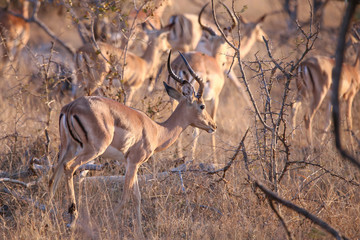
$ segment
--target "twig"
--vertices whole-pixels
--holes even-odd
[[[265,123],[259,111],[255,100],[253,96],[246,78],[245,72],[244,72],[242,64],[240,57],[240,45],[236,46],[230,42],[218,23],[215,11],[213,0],[211,0],[212,8],[212,12],[215,24],[217,28],[225,40],[228,44],[228,45],[234,49],[238,62],[242,76],[244,82],[246,87],[246,89],[250,97],[250,99],[253,104],[256,113],[264,127],[271,131],[273,131],[273,129]],[[239,20],[238,16],[234,14],[237,20],[239,26]],[[239,38],[239,45],[240,43],[241,42]],[[240,39],[240,35],[239,33],[239,37]]]
[[[56,41],[62,46],[73,56],[74,56],[75,52],[75,50],[60,39],[40,20],[38,18],[38,11],[41,4],[42,3],[38,0],[35,0],[32,17],[28,18],[25,18],[23,15],[19,14],[9,11],[9,13],[26,21],[26,22],[33,23],[37,24],[40,28],[44,30],[48,35]]]
[[[28,183],[23,182],[23,181],[7,178],[0,178],[0,182],[8,182],[20,185],[26,188],[28,188],[37,184],[37,181],[33,181]]]
[[[329,170],[322,166],[322,165],[305,161],[292,161],[288,162],[288,165],[293,164],[303,164],[317,167],[324,171],[325,173],[329,174],[333,177],[339,178],[340,179],[347,183],[354,185],[359,187],[360,185],[359,183],[354,181],[355,180],[348,180],[344,177],[337,174]]]
[[[222,168],[217,170],[212,171],[208,171],[207,174],[215,174],[220,172],[224,172],[223,173],[222,177],[217,181],[219,181],[223,180],[225,177],[226,171],[230,168],[237,156],[241,149],[243,145],[244,147],[244,142],[246,138],[247,134],[249,130],[249,128],[248,128],[245,133],[238,146],[234,154],[230,160],[225,167]]]

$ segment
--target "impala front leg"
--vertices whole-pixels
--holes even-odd
[[[135,228],[138,239],[145,239],[141,226],[141,212],[140,208],[141,200],[141,196],[138,184],[137,173],[139,167],[141,163],[146,160],[137,160],[139,152],[135,150],[136,154],[131,154],[127,157],[127,161],[125,177],[125,181],[123,189],[122,197],[119,206],[115,209],[115,213],[124,208],[125,204],[128,202],[131,190],[133,190],[134,196],[134,202],[136,221]],[[139,159],[147,159],[143,157]],[[136,160],[134,162],[134,156]]]

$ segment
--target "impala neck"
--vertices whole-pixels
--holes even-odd
[[[227,55],[227,43],[222,43],[213,53],[213,55],[218,63],[222,66],[227,63],[228,58]]]
[[[165,10],[169,4],[169,1],[171,1],[171,0],[165,1],[167,0],[163,1],[162,1],[158,7],[154,10],[154,14],[158,15],[161,19],[164,14]]]
[[[256,41],[257,37],[254,30],[253,32],[252,30],[252,34],[251,32],[250,36],[246,36],[241,39],[240,52],[240,53],[242,56],[243,57],[247,55]]]
[[[181,133],[183,131],[190,125],[189,121],[185,118],[186,114],[184,114],[184,111],[187,103],[185,102],[181,102],[177,107],[170,117],[164,122],[157,125],[159,126],[158,133],[158,145],[156,149],[155,148],[155,152],[164,150],[171,146],[177,139]]]
[[[160,58],[159,52],[157,47],[158,43],[156,39],[151,39],[142,57],[146,62],[147,64],[147,72],[151,72],[151,70],[155,67],[157,62],[158,62],[159,56]]]

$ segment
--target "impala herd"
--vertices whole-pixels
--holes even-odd
[[[220,94],[228,77],[240,91],[241,85],[233,70],[229,71],[233,55],[224,38],[214,30],[212,20],[205,23],[203,15],[209,3],[203,6],[198,15],[188,14],[179,14],[171,16],[168,24],[163,24],[162,19],[166,8],[173,4],[169,0],[159,6],[150,15],[143,11],[134,11],[129,14],[128,21],[135,21],[134,38],[120,37],[121,47],[115,47],[111,40],[111,34],[105,33],[100,35],[110,39],[108,42],[85,43],[77,49],[75,56],[75,76],[72,82],[72,96],[74,100],[62,108],[59,119],[60,145],[59,158],[49,183],[51,198],[62,176],[66,176],[70,205],[69,212],[72,218],[70,226],[74,226],[78,215],[73,180],[74,172],[82,165],[100,156],[124,161],[126,166],[125,183],[120,207],[124,207],[132,190],[134,196],[137,234],[139,238],[145,238],[141,229],[141,216],[140,207],[141,199],[137,177],[137,172],[141,164],[145,162],[156,152],[162,151],[172,145],[189,125],[196,128],[196,132],[192,152],[192,159],[195,155],[199,128],[213,134],[216,129],[217,110],[220,103]],[[305,106],[304,119],[308,144],[312,146],[312,124],[314,116],[323,101],[332,95],[332,70],[335,63],[334,59],[322,56],[313,56],[303,61],[299,66],[296,81],[297,98],[292,107],[291,123],[294,129],[299,128],[296,124],[296,117],[301,106]],[[162,123],[155,122],[142,112],[132,108],[134,92],[148,81],[153,82],[163,62],[162,55],[169,51],[166,66],[168,78],[164,86],[173,103],[173,111],[170,117]],[[0,70],[5,71],[8,62],[15,62],[30,37],[29,22],[7,11],[11,1],[7,1],[7,7],[0,10],[0,27],[2,56]],[[256,42],[268,37],[259,24],[265,20],[266,14],[254,22],[249,22],[241,16],[235,16],[225,4],[220,2],[233,23],[223,30],[228,38],[232,38],[232,32],[238,25],[242,24],[240,51],[243,57],[250,51]],[[360,89],[360,50],[353,66],[344,63],[339,92],[340,100],[346,103],[346,116],[348,129],[352,131],[352,104],[355,96]],[[124,91],[124,105],[108,98],[96,95],[101,94],[99,90],[110,73],[115,71],[121,72],[121,81]],[[22,10],[10,9],[13,13],[21,14],[25,19],[29,17],[29,0],[19,0]],[[142,49],[141,57],[130,51],[137,43],[136,38],[141,38],[146,44]],[[329,102],[327,109],[325,131],[329,130],[331,105]],[[213,158],[216,162],[216,146],[214,133],[212,139]],[[180,52],[172,61],[170,49]],[[122,49],[126,40],[130,46],[129,51]],[[178,155],[182,156],[181,145],[178,145]]]

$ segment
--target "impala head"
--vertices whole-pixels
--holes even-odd
[[[199,25],[200,25],[204,32],[196,49],[209,55],[215,56],[218,53],[225,53],[226,51],[224,48],[228,47],[225,43],[225,39],[220,35],[216,34],[214,30],[210,27],[203,25],[202,20],[201,22],[202,15],[205,9],[208,5],[210,3],[208,3],[204,5],[199,14],[198,21]],[[235,17],[229,9],[224,3],[220,2],[226,10],[227,14],[228,13],[232,20],[232,25],[227,27],[222,28],[225,34],[225,35],[229,35],[236,26],[237,22]]]
[[[160,29],[156,29],[149,21],[149,25],[150,25],[152,29],[151,30],[147,29],[144,29],[149,38],[149,44],[154,44],[159,51],[167,51],[170,47],[170,45],[167,40],[167,36],[170,30],[170,27],[167,26]]]
[[[249,37],[252,35],[256,36],[256,40],[260,42],[263,42],[263,36],[267,39],[268,39],[268,35],[263,31],[262,27],[262,23],[265,19],[267,15],[265,14],[262,16],[254,22],[250,22],[245,19],[246,18],[240,15],[239,17],[240,21],[244,24],[244,35]]]
[[[196,94],[193,86],[188,81],[183,79],[174,73],[171,67],[170,61],[171,57],[171,50],[168,58],[167,65],[168,71],[170,76],[182,86],[182,94],[164,82],[165,87],[168,95],[179,102],[179,107],[185,107],[184,111],[182,112],[183,116],[187,116],[190,122],[189,123],[191,126],[196,127],[211,133],[215,131],[217,127],[214,121],[210,116],[206,110],[205,104],[203,98],[204,83],[202,79],[196,74],[187,61],[183,55],[179,52],[189,71],[192,76],[199,84],[199,88]]]

